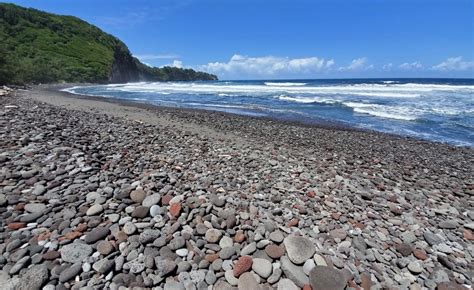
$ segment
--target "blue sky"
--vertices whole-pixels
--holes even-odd
[[[77,16],[118,37],[126,43],[132,52],[144,62],[154,66],[171,65],[195,68],[215,73],[222,79],[307,78],[388,77],[474,77],[474,0],[327,0],[323,1],[281,0],[185,0],[135,1],[111,0],[70,0],[66,1],[38,0],[8,1],[10,2],[51,12]]]

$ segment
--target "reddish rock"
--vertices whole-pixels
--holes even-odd
[[[253,262],[252,257],[248,256],[241,256],[237,261],[234,266],[233,273],[236,278],[241,277],[239,276],[246,272],[247,272],[251,269]]]
[[[365,290],[370,290],[372,283],[371,279],[370,274],[369,274],[365,272],[363,273],[362,273],[360,277],[361,279],[361,287]]]
[[[125,241],[128,239],[128,235],[124,232],[122,231],[118,231],[118,232],[114,234],[114,236],[118,243]]]
[[[339,220],[342,214],[343,213],[337,212],[332,213],[331,215],[334,220]]]
[[[168,194],[164,195],[161,199],[161,201],[162,205],[166,206],[169,205],[170,202],[173,197],[171,194]]]
[[[25,203],[19,203],[15,205],[14,210],[17,211],[23,211],[24,209]]]
[[[174,203],[170,205],[169,212],[173,217],[178,217],[180,214],[181,210],[182,206],[181,208],[181,203]]]
[[[204,259],[209,262],[211,263],[218,259],[219,257],[219,255],[217,254],[207,254],[209,255],[205,255]]]
[[[314,191],[309,191],[307,194],[308,197],[313,198],[317,195],[316,194]]]
[[[133,201],[137,203],[142,203],[146,196],[146,194],[144,190],[140,188],[134,190],[130,193],[130,197],[132,200]]]
[[[414,252],[413,253],[415,257],[421,260],[426,260],[428,258],[426,252],[422,249],[416,249],[412,251]]]
[[[65,235],[57,239],[60,241],[65,240],[73,240],[80,237],[83,234],[80,232],[76,231],[72,231],[65,234]]]
[[[361,289],[355,282],[356,281],[352,280],[348,282],[348,286],[350,287],[358,290]]]
[[[49,239],[49,238],[51,235],[52,234],[48,231],[46,231],[42,233],[37,236],[37,240],[39,241],[43,241]]]
[[[86,223],[82,223],[77,225],[75,230],[81,232],[85,231],[88,228]]]
[[[464,237],[464,239],[469,240],[474,240],[474,234],[472,233],[473,232],[467,229],[465,229],[463,233]]]
[[[269,256],[274,259],[277,259],[284,255],[285,251],[283,248],[277,245],[271,244],[270,244],[266,246],[265,251],[267,254]]]
[[[20,222],[14,222],[9,224],[8,223],[8,228],[11,230],[17,230],[25,227],[26,225],[26,223]]]
[[[298,225],[299,221],[299,219],[295,218],[294,218],[288,222],[287,226],[290,227],[294,227]]]
[[[243,232],[244,231],[238,230],[240,231],[237,231],[234,237],[234,241],[238,243],[242,243],[246,238]]]
[[[42,255],[42,258],[45,260],[53,260],[60,257],[60,253],[57,251],[50,251],[46,252],[46,253]]]
[[[364,228],[365,230],[366,225],[360,222],[354,222],[353,225],[355,227],[363,230]]]

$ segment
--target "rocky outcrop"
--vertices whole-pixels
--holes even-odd
[[[133,57],[131,56],[129,51],[125,49],[121,46],[116,46],[114,53],[114,62],[113,62],[109,77],[109,82],[114,83],[121,83],[137,81],[139,80],[139,73],[137,65]]]

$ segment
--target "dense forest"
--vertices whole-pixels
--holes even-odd
[[[176,81],[199,80],[217,80],[216,76],[202,72],[172,67],[152,68],[142,63],[137,59],[133,57],[125,44],[117,38],[78,18],[70,16],[61,16],[19,6],[11,4],[0,3],[0,84],[19,84],[65,82],[87,82],[100,83],[142,81]]]

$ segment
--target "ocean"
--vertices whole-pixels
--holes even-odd
[[[309,123],[327,122],[356,128],[367,129],[451,144],[458,146],[474,147],[474,79],[346,79],[320,80],[277,80],[194,82],[146,82],[72,87],[64,90],[75,94],[107,97],[172,107],[193,108],[219,111],[243,115],[273,117],[278,119],[293,120]]]

